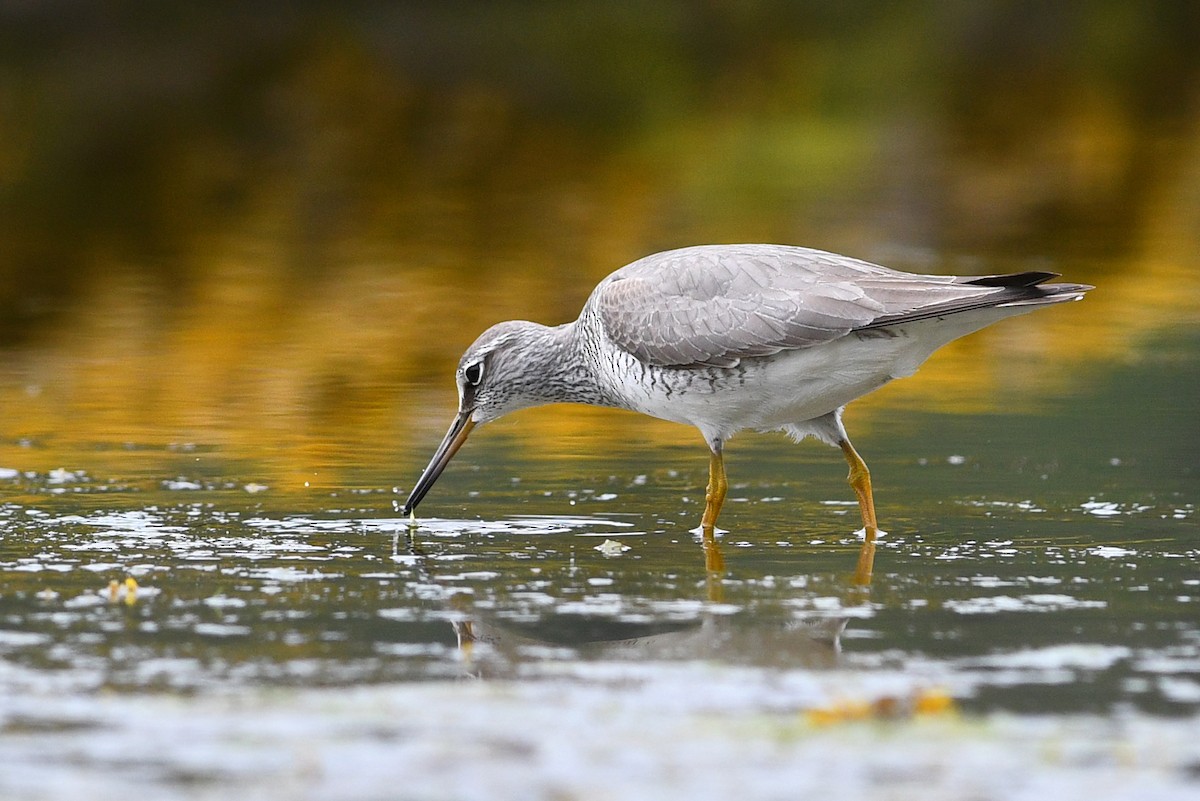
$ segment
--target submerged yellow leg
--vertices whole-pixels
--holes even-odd
[[[870,583],[872,576],[875,551],[875,542],[878,532],[878,526],[874,506],[872,489],[869,471],[865,463],[847,439],[843,439],[839,445],[850,467],[848,478],[850,484],[856,495],[860,508],[864,530],[864,540],[859,556],[854,579],[856,584],[864,585]]]
[[[721,450],[713,450],[710,455],[709,478],[706,494],[706,504],[701,523],[702,532],[711,533],[715,527],[716,521],[724,502],[728,489],[728,485]]]
[[[707,573],[723,573],[725,569],[724,556],[719,544],[711,528],[702,530],[702,546],[705,557],[705,565]]]
[[[711,603],[724,603],[724,591],[725,561],[719,543],[711,529],[704,529],[702,536],[702,544],[705,560],[707,598]]]
[[[719,448],[711,451],[705,509],[701,523],[702,546],[704,550],[709,600],[715,602],[723,601],[723,576],[725,569],[724,557],[714,531],[715,525],[727,493],[728,485],[721,452]]]

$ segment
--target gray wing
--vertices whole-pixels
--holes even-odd
[[[588,302],[612,342],[645,363],[660,366],[735,366],[740,359],[808,347],[844,336],[851,331],[1026,299],[1012,294],[1017,287],[1029,288],[1054,274],[1040,273],[972,278],[908,274],[831,253],[804,248],[769,245],[695,246],[653,255],[619,269],[598,285]]]

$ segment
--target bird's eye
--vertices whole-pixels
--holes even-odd
[[[481,382],[483,371],[482,363],[478,362],[467,366],[463,373],[465,381],[472,386],[478,386]]]

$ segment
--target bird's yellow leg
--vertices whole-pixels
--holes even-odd
[[[702,533],[702,545],[705,556],[705,565],[707,573],[722,573],[725,569],[724,556],[719,544],[711,528],[705,528]]]
[[[869,470],[848,439],[842,439],[839,445],[850,467],[848,480],[857,497],[862,517],[864,530],[864,541],[860,551],[854,579],[856,584],[865,585],[870,583],[872,577],[875,546],[878,529]]]
[[[727,493],[728,485],[721,450],[711,450],[709,469],[709,479],[706,491],[706,504],[701,523],[702,533],[709,534],[713,531]]]
[[[719,543],[711,529],[705,529],[702,534],[702,545],[705,557],[707,597],[710,602],[717,603],[724,603],[724,591],[725,561]]]
[[[725,570],[724,556],[715,535],[715,524],[726,496],[728,487],[722,453],[719,446],[711,451],[705,509],[701,523],[702,545],[705,557],[705,565],[708,583],[708,600],[716,602],[723,600],[723,590],[722,575]]]

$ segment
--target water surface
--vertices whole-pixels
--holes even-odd
[[[952,688],[968,710],[1107,712],[1129,707],[1162,714],[1191,714],[1200,700],[1195,472],[1196,445],[1177,435],[1191,424],[1182,406],[1148,422],[1137,413],[1168,393],[1197,387],[1197,361],[1191,357],[1121,370],[1083,385],[1078,393],[1017,414],[941,415],[894,407],[877,412],[859,446],[873,466],[884,537],[871,587],[855,587],[850,578],[857,547],[857,514],[837,451],[773,436],[744,435],[729,446],[730,495],[719,542],[725,570],[709,571],[694,525],[702,506],[704,445],[643,440],[658,424],[617,413],[590,413],[599,452],[576,453],[568,436],[532,448],[524,420],[479,431],[421,510],[432,514],[413,525],[395,513],[403,492],[391,471],[362,469],[362,484],[331,491],[279,492],[266,462],[243,477],[213,478],[227,468],[218,452],[203,455],[217,467],[187,471],[177,450],[127,450],[129,461],[157,463],[160,478],[91,475],[81,467],[40,472],[6,468],[0,558],[5,578],[3,647],[6,661],[78,688],[194,690],[229,683],[351,684],[464,676],[515,677],[560,661],[646,658],[837,670],[912,669]],[[1195,353],[1186,341],[1156,343],[1155,352]],[[403,472],[415,476],[421,452],[414,447]],[[1129,421],[1106,431],[1107,419]],[[411,435],[424,445],[432,432]]]

